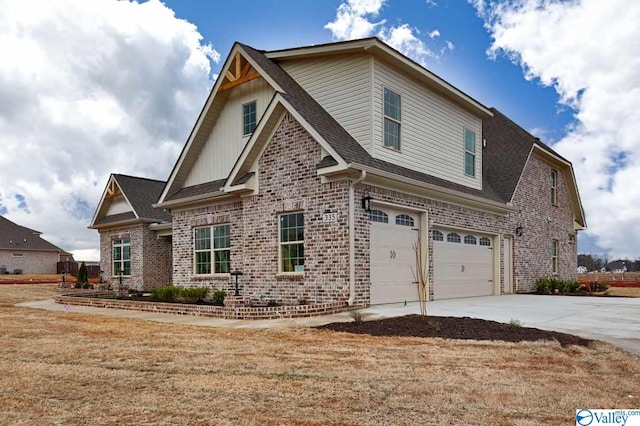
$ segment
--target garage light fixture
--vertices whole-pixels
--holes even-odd
[[[371,210],[371,205],[372,197],[371,197],[368,195],[362,198],[362,207],[365,211],[370,212]]]
[[[515,235],[518,236],[522,236],[523,229],[522,226],[518,226],[515,230]]]

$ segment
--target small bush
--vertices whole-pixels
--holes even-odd
[[[522,328],[523,325],[522,322],[516,319],[511,319],[508,324],[510,328]]]
[[[88,274],[85,262],[81,262],[80,266],[77,273],[77,282],[82,283],[84,283],[88,282]]]
[[[213,304],[217,306],[224,306],[224,300],[227,296],[227,292],[223,290],[217,290],[215,291],[214,291],[212,296],[213,300]]]
[[[307,299],[305,298],[300,298],[298,301],[299,305],[307,305],[309,303]]]
[[[269,300],[267,304],[268,307],[276,307],[281,305],[276,301],[274,300]]]
[[[565,282],[565,291],[569,293],[576,293],[578,292],[580,288],[580,284],[578,281],[574,280],[569,280]]]
[[[606,291],[609,287],[609,286],[603,283],[598,283],[597,288],[597,290],[601,292]]]
[[[87,283],[89,282],[85,282],[81,284],[82,288],[85,289],[90,289],[92,288],[91,284]]]
[[[175,302],[178,297],[179,297],[181,292],[181,288],[177,286],[167,286],[163,287],[159,287],[152,290],[151,298],[153,301],[164,302]]]
[[[82,282],[78,281],[74,284],[74,288],[79,289],[81,289],[83,284]]]
[[[536,281],[536,292],[539,294],[548,294],[550,290],[550,279],[545,277],[541,277],[543,278],[538,278]]]
[[[359,325],[360,324],[363,322],[363,317],[361,312],[357,311],[352,311],[351,310],[350,315],[353,319],[355,323]]]
[[[203,301],[206,297],[209,289],[205,287],[194,287],[192,288],[182,288],[180,293],[180,297],[184,302],[189,303],[197,303]]]

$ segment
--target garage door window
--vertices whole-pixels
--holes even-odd
[[[447,234],[447,242],[455,243],[459,243],[461,242],[461,238],[459,234],[455,233],[452,232],[452,233]]]
[[[485,237],[481,237],[479,241],[479,244],[482,246],[491,246],[491,242],[489,238]]]
[[[397,225],[414,227],[414,219],[410,216],[405,214],[401,214],[397,216],[395,220]]]
[[[476,245],[477,241],[475,236],[471,235],[466,235],[464,238],[464,243],[470,245]]]
[[[433,230],[432,233],[434,242],[435,241],[444,241],[443,236],[442,232],[441,232],[437,230]]]
[[[370,221],[373,222],[388,223],[389,221],[388,215],[384,211],[378,210],[372,210],[370,213]]]

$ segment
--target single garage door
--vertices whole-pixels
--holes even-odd
[[[493,246],[491,237],[483,234],[442,229],[434,229],[432,233],[433,239],[434,285],[434,299],[439,299],[480,296],[492,295],[494,286],[493,280],[494,276]]]
[[[382,210],[371,210],[370,215],[370,272],[371,284],[370,301],[372,305],[377,304],[394,303],[418,300],[418,295],[414,275],[416,260],[414,245],[418,243],[419,232],[417,215],[409,213],[386,209]]]

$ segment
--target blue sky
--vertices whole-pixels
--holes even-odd
[[[635,183],[640,173],[640,73],[640,3],[636,0],[348,0],[294,1],[258,0],[244,5],[238,2],[198,1],[37,0],[0,2],[0,145],[0,214],[26,227],[42,231],[45,238],[87,261],[99,258],[99,234],[87,228],[111,172],[166,180],[234,41],[240,41],[259,49],[272,50],[376,35],[487,106],[494,106],[573,162],[589,228],[578,236],[580,253],[610,253],[612,257],[638,258],[640,249],[640,187]]]

